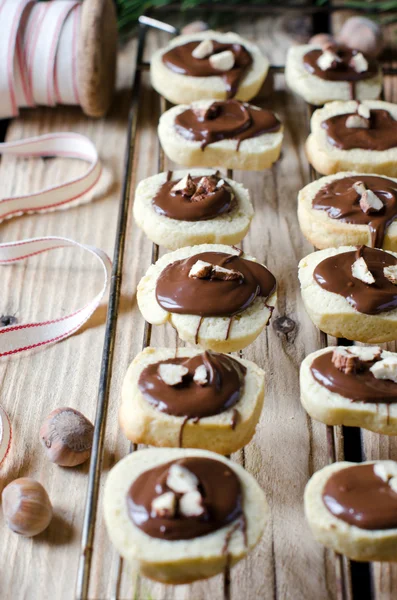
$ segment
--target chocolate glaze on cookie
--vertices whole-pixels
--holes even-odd
[[[340,114],[331,117],[323,121],[320,126],[326,130],[328,141],[334,146],[343,150],[361,149],[365,150],[382,151],[397,147],[397,122],[387,110],[381,109],[371,109],[369,122],[370,126],[368,129],[363,127],[357,128],[347,128],[346,123],[347,119],[354,113]]]
[[[199,221],[212,219],[227,213],[231,212],[236,205],[236,201],[231,187],[226,183],[219,187],[217,187],[209,193],[201,194],[196,193],[191,196],[184,195],[181,190],[172,192],[172,188],[177,184],[176,180],[172,180],[166,182],[161,186],[153,200],[153,207],[156,212],[169,218],[184,221]],[[221,178],[215,175],[206,176],[216,184],[223,181]],[[192,178],[193,183],[197,186],[202,178],[201,176]]]
[[[220,252],[204,252],[185,259],[178,260],[164,268],[157,281],[156,290],[156,297],[159,304],[162,308],[172,313],[195,315],[203,317],[231,317],[247,309],[258,296],[267,299],[276,289],[276,280],[267,268],[260,264],[243,258],[235,254],[228,254]],[[189,277],[189,272],[198,260],[229,269],[237,271],[243,276],[237,279],[227,280],[216,279],[211,276],[207,278],[195,278]]]
[[[209,351],[192,357],[182,357],[172,358],[148,365],[142,372],[139,378],[138,385],[140,391],[148,402],[160,411],[174,416],[198,419],[219,414],[231,408],[240,400],[244,387],[246,368],[230,356]],[[182,365],[189,370],[180,384],[173,386],[165,384],[158,373],[159,364],[175,364]],[[194,382],[195,370],[201,365],[205,366],[207,374],[207,381],[204,385]]]
[[[328,480],[323,491],[323,501],[326,507],[333,515],[351,525],[368,530],[385,530],[397,527],[397,493],[392,490],[388,483],[374,473],[374,464],[367,464],[348,467],[334,472]]]
[[[397,383],[387,379],[376,379],[370,370],[373,365],[381,359],[381,352],[376,360],[366,361],[360,360],[359,354],[359,368],[352,372],[346,373],[336,367],[332,360],[333,352],[332,349],[328,352],[322,353],[315,358],[311,365],[310,370],[315,380],[320,384],[328,389],[332,393],[338,394],[354,402],[381,403],[391,404],[397,402]]]
[[[127,504],[129,515],[134,524],[151,537],[169,540],[186,540],[206,535],[224,527],[239,519],[242,528],[244,521],[242,490],[240,480],[234,471],[224,463],[216,460],[202,457],[188,457],[163,464],[142,473],[132,484],[127,495]],[[171,517],[158,517],[153,515],[151,507],[152,501],[158,496],[167,492],[171,491],[166,482],[170,466],[175,463],[191,471],[197,478],[199,482],[198,489],[203,498],[204,514],[198,517],[186,517],[180,513],[178,505],[175,516]]]
[[[188,140],[201,142],[201,147],[203,151],[209,144],[226,139],[237,139],[237,150],[243,140],[256,137],[265,133],[273,133],[280,130],[281,123],[272,111],[264,109],[258,109],[236,100],[215,101],[206,109],[196,109],[190,108],[177,115],[175,119],[175,130],[183,137]]]
[[[236,43],[224,43],[212,40],[214,50],[213,54],[217,54],[225,51],[230,51],[233,53],[235,62],[233,68],[227,71],[221,71],[213,67],[210,62],[209,57],[203,58],[195,58],[192,54],[195,49],[202,41],[193,41],[183,44],[175,46],[162,55],[162,62],[171,70],[179,74],[197,77],[202,77],[221,76],[225,82],[228,99],[236,95],[239,85],[253,61],[251,55],[243,45]]]
[[[351,91],[351,99],[355,99],[355,82],[372,78],[377,74],[379,68],[376,60],[364,55],[368,63],[368,70],[361,72],[357,72],[350,64],[351,59],[361,51],[338,45],[332,45],[331,50],[337,54],[339,61],[335,61],[331,68],[326,70],[322,70],[317,63],[319,58],[323,52],[321,49],[314,49],[305,54],[303,58],[303,63],[306,70],[312,74],[322,79],[337,82],[344,81],[349,82]]]
[[[329,257],[320,262],[314,270],[313,277],[316,283],[325,290],[343,296],[352,307],[361,313],[374,315],[397,309],[397,286],[391,283],[385,276],[383,272],[384,267],[397,265],[397,258],[387,252],[362,246],[355,251],[343,252]],[[369,270],[375,279],[375,284],[367,284],[352,276],[352,265],[360,257],[364,258]]]
[[[372,246],[382,248],[386,229],[397,216],[397,182],[387,178],[370,175],[357,175],[332,180],[319,190],[313,200],[312,205],[313,209],[326,211],[330,218],[355,225],[368,225],[370,229]],[[356,182],[363,182],[366,188],[374,192],[383,203],[384,207],[379,211],[365,213],[360,206],[360,196],[353,186]]]

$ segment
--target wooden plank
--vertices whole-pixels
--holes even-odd
[[[31,476],[42,482],[49,494],[55,510],[55,516],[48,530],[34,539],[25,539],[12,533],[3,524],[0,557],[2,568],[2,594],[9,598],[52,599],[70,598],[73,594],[78,558],[86,492],[88,464],[72,469],[64,469],[51,464],[45,457],[38,437],[41,423],[49,412],[58,406],[72,406],[94,419],[107,304],[103,304],[84,328],[71,338],[48,349],[0,362],[1,402],[9,413],[13,424],[14,436],[10,454],[2,469],[1,488],[16,477]],[[131,68],[126,63],[127,71],[121,72],[117,104],[106,120],[93,121],[85,117],[78,108],[41,109],[25,112],[9,126],[7,137],[10,141],[58,130],[76,131],[87,135],[94,141],[105,164],[112,171],[114,179],[109,192],[91,204],[45,215],[34,215],[15,219],[1,224],[1,241],[7,241],[45,235],[67,236],[81,242],[100,246],[112,256],[122,169],[129,93],[125,91]],[[15,314],[20,322],[60,316],[81,305],[100,290],[102,279],[101,269],[91,260],[73,250],[59,250],[49,255],[44,255],[11,267],[2,267],[2,292],[0,300],[0,314]],[[23,193],[64,180],[83,171],[85,167],[79,161],[63,160],[18,160],[4,158],[0,165],[2,195]],[[134,57],[132,47],[128,57]]]

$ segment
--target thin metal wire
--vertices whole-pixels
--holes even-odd
[[[126,229],[129,211],[131,191],[131,180],[135,142],[138,120],[141,71],[137,70],[134,77],[130,109],[122,192],[116,234],[116,244],[114,254],[105,337],[102,358],[92,452],[88,480],[88,485],[81,544],[81,550],[77,575],[76,596],[79,600],[85,600],[88,596],[91,571],[92,558],[100,479],[103,460],[104,438],[107,416],[110,385],[111,379],[118,312],[121,288]],[[146,27],[141,26],[139,32],[137,58],[137,62],[141,62],[143,56]]]

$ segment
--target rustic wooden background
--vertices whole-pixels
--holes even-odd
[[[297,325],[289,335],[279,334],[272,325],[242,354],[265,368],[267,375],[266,401],[254,441],[233,457],[253,473],[265,490],[273,516],[259,547],[231,571],[230,580],[221,576],[189,586],[167,587],[140,577],[134,566],[123,564],[109,542],[102,517],[101,496],[97,517],[89,599],[94,600],[123,599],[150,600],[269,599],[314,600],[338,598],[340,560],[313,540],[304,519],[302,501],[304,486],[313,472],[328,463],[326,427],[311,420],[300,406],[298,376],[301,359],[325,342],[306,316],[300,297],[297,278],[297,262],[312,249],[301,236],[296,217],[296,198],[298,190],[309,181],[309,170],[302,147],[307,134],[308,111],[304,103],[285,89],[284,75],[277,75],[275,95],[261,103],[276,110],[285,124],[285,137],[281,160],[269,171],[261,173],[234,172],[234,177],[250,188],[256,213],[249,235],[244,241],[244,249],[268,265],[279,281],[279,304],[274,317],[287,314]],[[0,362],[0,400],[10,415],[14,430],[13,446],[1,473],[1,488],[14,478],[29,475],[42,482],[51,497],[56,515],[47,531],[32,540],[13,535],[1,522],[0,577],[1,598],[53,600],[73,598],[80,548],[80,538],[85,506],[88,464],[75,469],[62,469],[46,461],[37,436],[41,422],[50,411],[59,406],[73,406],[94,420],[106,311],[104,304],[84,328],[71,338],[49,349]],[[120,51],[118,91],[112,112],[105,120],[93,121],[84,117],[78,108],[26,111],[8,127],[7,140],[14,140],[50,131],[71,130],[87,134],[95,143],[105,164],[111,168],[115,179],[108,193],[93,203],[61,212],[18,218],[0,225],[1,242],[54,233],[98,246],[112,255],[114,243],[126,137],[129,92],[136,49],[133,41]],[[77,252],[63,249],[49,255],[43,255],[16,266],[2,268],[1,314],[16,314],[19,321],[51,317],[79,306],[100,286],[101,270],[88,258],[81,259]],[[144,325],[136,304],[136,285],[150,263],[152,246],[129,217],[120,310],[105,445],[105,456],[101,490],[108,470],[130,450],[117,425],[120,388],[128,364],[141,349]],[[15,160],[5,157],[0,164],[1,195],[21,193],[58,181],[83,168],[77,160]],[[150,88],[148,75],[144,73],[133,187],[143,178],[158,172],[158,143],[155,131],[160,109],[158,98]],[[257,42],[273,64],[284,64],[286,51],[301,25],[286,27],[285,19],[240,20],[236,31]],[[396,596],[397,566],[373,565],[375,600],[391,600]],[[362,436],[366,458],[397,458],[396,439],[364,432]],[[175,334],[170,327],[154,329],[151,345],[175,345]],[[168,40],[167,34],[151,33],[147,44],[148,54]],[[397,101],[397,86],[388,81],[386,87],[387,99]],[[342,457],[341,432],[337,432],[338,458]]]

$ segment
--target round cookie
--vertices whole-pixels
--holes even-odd
[[[352,276],[352,266],[360,250],[354,247],[331,248],[312,253],[301,260],[299,264],[299,275],[302,296],[307,313],[315,325],[327,334],[365,343],[380,343],[397,339],[397,303],[394,309],[393,304],[397,301],[397,287],[390,282],[383,273],[384,266],[397,264],[397,254],[363,247],[364,261],[368,262],[369,271],[374,272],[375,282],[373,287]],[[326,265],[325,286],[318,282],[324,279],[324,272]],[[379,310],[382,305],[387,306],[389,310]],[[336,277],[330,278],[330,267]],[[329,291],[330,286],[342,292]],[[381,299],[376,295],[379,288]],[[350,294],[350,304],[347,298]],[[346,293],[346,297],[341,292]]]
[[[234,357],[209,353],[201,361],[202,351],[190,348],[179,348],[176,358],[174,350],[163,348],[147,348],[137,355],[127,371],[122,390],[122,402],[119,415],[120,424],[127,438],[132,442],[162,447],[179,447],[200,448],[226,455],[231,454],[250,442],[253,435],[262,410],[264,398],[264,372],[252,362]],[[197,365],[193,364],[194,376],[197,369],[203,364],[207,379],[199,379],[196,383],[190,373],[182,377],[182,382],[178,383],[178,375],[167,384],[162,382],[158,367],[165,361],[171,365],[169,377],[175,364],[192,370],[192,357],[197,357]],[[226,408],[218,407],[218,402],[225,402]],[[224,361],[225,366],[219,364],[219,359]],[[241,372],[231,371],[242,367]],[[208,412],[211,416],[203,416]]]
[[[331,102],[314,112],[311,119],[311,132],[306,143],[306,151],[309,161],[318,172],[325,175],[332,174],[342,171],[352,171],[397,177],[397,105],[381,101],[364,101],[359,105],[356,101],[342,102]],[[357,118],[357,110],[360,105],[364,115],[366,108],[370,109],[370,128],[360,127],[345,127],[348,118],[353,115]],[[376,142],[376,147],[382,149],[372,149],[375,140],[380,134],[383,144]],[[337,124],[340,135],[337,135],[339,141],[335,141],[335,124]],[[338,146],[343,138],[344,145],[348,139],[348,148]],[[326,123],[333,124],[331,130],[324,127]],[[331,141],[330,135],[334,136]]]
[[[259,265],[253,257],[247,256],[241,257],[248,263],[252,262],[259,267],[260,275],[269,280],[269,294],[265,297],[251,293],[252,277],[244,277],[242,286],[237,280],[220,281],[212,276],[209,281],[200,282],[191,290],[192,281],[188,274],[190,266],[171,290],[183,292],[189,282],[189,301],[194,304],[200,299],[200,310],[184,314],[163,308],[159,303],[157,297],[158,282],[165,269],[178,261],[184,261],[185,266],[191,261],[193,266],[200,260],[206,261],[205,253],[222,253],[220,259],[235,256],[230,265],[231,270],[237,261],[237,268],[241,268],[238,259],[242,252],[237,248],[222,245],[205,244],[192,247],[186,247],[164,255],[154,264],[150,266],[146,274],[137,285],[137,302],[143,316],[150,324],[161,325],[169,321],[177,331],[180,338],[192,345],[196,344],[203,348],[221,352],[231,352],[240,350],[254,341],[270,320],[277,298],[274,278],[266,268]],[[245,293],[247,291],[250,298],[245,308],[239,311],[235,304],[231,315],[227,304],[231,299],[235,300],[237,291]],[[207,300],[212,301],[212,312],[218,316],[204,316],[202,312],[208,312],[204,304]],[[188,260],[203,254],[196,260]],[[209,292],[210,298],[202,293]],[[258,289],[257,282],[254,289]],[[173,303],[178,303],[174,298]]]
[[[154,89],[172,103],[177,104],[185,104],[204,99],[215,99],[222,100],[232,96],[244,101],[252,99],[259,91],[266,77],[269,67],[269,61],[262,54],[256,45],[234,33],[223,33],[212,31],[204,31],[193,34],[178,36],[171,41],[166,47],[155,52],[151,60],[151,81]],[[202,40],[210,40],[219,44],[217,52],[226,50],[233,52],[233,47],[222,48],[220,44],[231,45],[235,44],[243,46],[251,56],[253,62],[239,73],[235,67],[230,70],[214,69],[209,65],[209,59],[207,55],[202,58],[195,58],[190,54],[199,45]],[[188,52],[177,58],[178,62],[172,69],[170,64],[166,65],[163,59],[165,55],[172,57],[168,53],[177,47],[187,45]],[[193,76],[182,72],[187,64],[184,57],[189,59],[190,68],[202,70],[202,64],[214,74],[208,76]],[[230,89],[230,78],[232,78],[232,86],[237,89]]]
[[[301,364],[300,373],[300,383],[301,403],[311,417],[328,425],[340,425],[363,428],[378,433],[389,435],[397,435],[397,384],[390,379],[376,378],[370,370],[373,364],[378,363],[378,370],[383,368],[379,363],[385,359],[397,362],[397,354],[383,350],[378,347],[343,346],[341,347],[321,349],[308,355]],[[395,369],[397,374],[397,363]],[[383,378],[384,373],[380,372]]]
[[[192,104],[176,106],[167,111],[160,117],[158,133],[163,150],[172,161],[187,167],[212,167],[216,165],[230,169],[259,170],[270,168],[280,155],[283,136],[283,126],[275,115],[270,111],[235,101],[215,102],[211,100],[203,100]],[[181,120],[187,127],[180,126]],[[247,128],[247,121],[252,125]]]
[[[311,530],[316,540],[327,547],[356,561],[397,561],[397,523],[392,527],[383,529],[385,522],[379,529],[368,529],[352,524],[333,514],[325,504],[323,494],[328,491],[329,482],[331,477],[336,476],[340,477],[343,470],[352,468],[357,469],[364,468],[368,470],[372,465],[377,465],[378,473],[385,473],[392,472],[394,477],[397,471],[397,464],[393,461],[380,461],[363,463],[339,462],[327,466],[314,474],[306,486],[304,497],[305,514]],[[372,504],[373,511],[379,514],[369,515],[375,518],[381,516],[377,508],[377,504],[384,494],[368,494],[368,490],[359,485],[355,489],[350,478],[348,492],[357,490],[358,500],[357,509],[354,515],[360,520],[360,505],[362,501]],[[394,501],[397,506],[397,493],[389,491],[388,495],[394,509],[395,515]],[[380,477],[379,486],[384,488],[389,484]],[[395,495],[395,500],[391,495]]]
[[[114,545],[123,558],[129,562],[135,561],[139,563],[141,573],[145,576],[164,583],[175,584],[187,583],[213,576],[223,571],[226,565],[233,565],[243,558],[258,543],[267,522],[269,510],[262,490],[253,477],[237,464],[212,452],[192,449],[145,449],[131,454],[120,461],[110,472],[106,482],[104,494],[104,514],[108,533]],[[132,521],[127,503],[127,495],[133,483],[143,473],[171,461],[182,461],[194,458],[211,459],[229,468],[240,483],[242,502],[240,515],[228,524],[209,533],[188,539],[163,539],[149,535]],[[168,519],[168,525],[181,526],[180,531],[186,535],[186,527],[201,526],[200,519],[193,517],[182,523],[180,518],[175,519],[175,523]],[[150,519],[152,525],[156,525],[156,519]]]
[[[206,243],[238,244],[247,233],[253,216],[253,210],[248,190],[241,184],[217,174],[218,184],[224,182],[228,193],[223,192],[225,204],[221,204],[222,200],[219,193],[219,188],[209,195],[199,186],[201,178],[208,177],[213,178],[215,174],[214,170],[202,169],[191,169],[187,171],[177,171],[155,175],[140,182],[136,191],[133,209],[135,220],[151,241],[172,250],[185,246]],[[196,182],[194,196],[184,195],[185,189],[174,192],[168,189],[168,174],[175,185],[189,175]],[[155,200],[161,192],[163,201],[160,206],[156,205]],[[165,205],[165,196],[174,202]],[[167,196],[161,191],[167,187]],[[230,208],[224,209],[227,202]],[[170,216],[166,214],[165,210],[169,211]],[[224,184],[221,189],[226,189]]]
[[[368,72],[356,74],[357,80],[353,83],[347,80],[340,80],[334,79],[338,70],[334,68],[322,72],[314,65],[309,69],[305,66],[304,57],[310,53],[317,56],[323,49],[318,44],[307,44],[292,46],[288,49],[285,72],[286,82],[290,88],[307,102],[313,105],[319,106],[334,100],[346,101],[352,99],[352,91],[356,100],[370,100],[379,98],[382,86],[382,73],[379,66],[375,67],[375,61],[370,61],[375,71],[371,76]],[[340,76],[355,77],[347,68],[348,75],[341,74]],[[326,79],[328,71],[331,79]],[[366,61],[371,60],[366,57]]]
[[[301,230],[308,241],[318,249],[351,245],[372,245],[388,250],[397,251],[397,223],[393,220],[397,215],[397,179],[379,177],[362,173],[342,172],[337,174],[324,177],[314,181],[303,188],[298,195],[298,217]],[[373,191],[388,208],[377,211],[371,210],[364,212],[360,207],[361,197],[353,188],[353,182],[366,181],[365,187]],[[384,193],[387,186],[388,193]],[[389,192],[394,189],[391,196]]]

